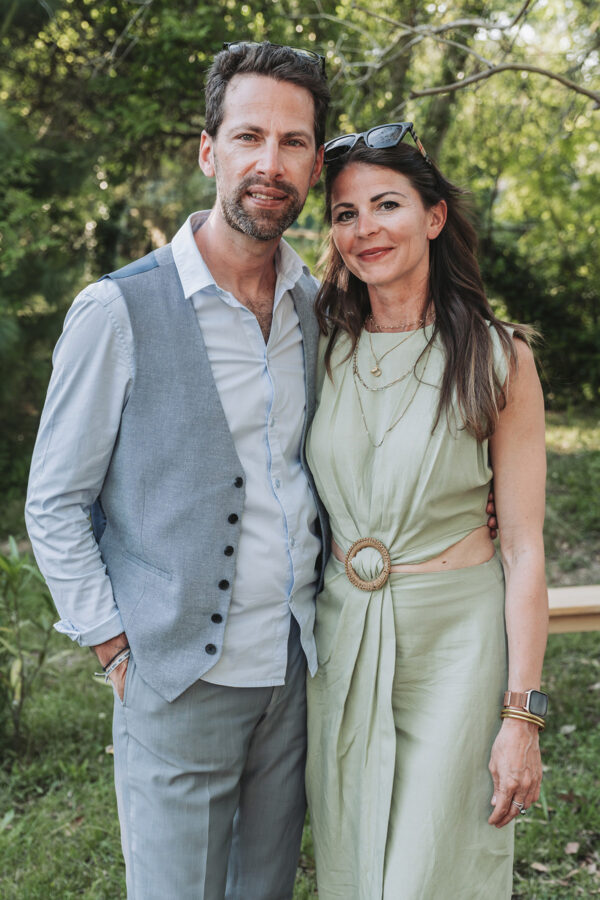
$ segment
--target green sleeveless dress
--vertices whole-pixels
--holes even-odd
[[[497,829],[487,823],[493,786],[488,766],[491,747],[500,726],[499,716],[507,675],[503,571],[497,556],[482,565],[440,573],[392,573],[382,589],[366,591],[349,582],[343,563],[330,556],[323,590],[317,599],[315,634],[320,669],[308,683],[308,730],[307,791],[314,840],[319,900],[507,900],[511,897],[514,826]],[[330,515],[333,536],[344,553],[358,538],[375,537],[388,547],[392,563],[417,563],[432,558],[486,522],[485,508],[491,478],[487,442],[477,444],[451,413],[434,425],[444,360],[440,342],[427,346],[430,330],[404,334],[362,334],[354,357],[344,360],[350,346],[346,338],[339,339],[333,354],[333,381],[320,371],[320,399],[307,444],[307,455],[320,495]],[[365,582],[382,572],[382,558],[375,548],[360,549],[351,565]],[[495,367],[502,381],[508,369],[494,329]]]

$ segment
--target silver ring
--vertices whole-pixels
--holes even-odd
[[[526,810],[524,807],[524,803],[518,801],[512,800],[511,803],[515,805],[518,809],[521,815],[525,815],[526,814]]]

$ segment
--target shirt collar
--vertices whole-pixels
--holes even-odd
[[[185,297],[189,298],[195,293],[207,289],[215,290],[217,286],[199,250],[194,238],[194,233],[204,223],[210,212],[205,210],[192,213],[173,238],[171,244],[174,259]],[[277,274],[276,301],[286,291],[294,287],[303,274],[310,275],[309,270],[300,257],[286,241],[282,239],[277,250],[275,261]]]

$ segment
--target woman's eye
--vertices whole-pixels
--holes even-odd
[[[335,219],[335,223],[343,223],[351,221],[355,215],[354,211],[350,210],[344,210],[336,215]]]
[[[386,200],[388,201],[383,201],[380,206],[380,208],[386,211],[391,210],[392,210],[398,207],[398,203],[394,201],[390,200]]]

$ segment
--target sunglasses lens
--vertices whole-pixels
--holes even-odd
[[[303,59],[319,65],[324,75],[325,72],[325,58],[314,51],[302,48],[298,48],[288,47],[287,45],[271,44],[274,47],[284,47],[289,50],[292,50],[295,54]],[[248,47],[259,47],[264,45],[259,42],[247,41],[238,41],[234,42],[225,42],[222,49],[232,52],[241,52]],[[262,42],[266,44],[271,42]]]
[[[355,135],[350,135],[348,136],[342,136],[327,143],[325,147],[325,157],[327,162],[331,162],[339,158],[351,149],[355,142]]]
[[[373,129],[368,135],[366,139],[367,145],[372,148],[387,148],[395,146],[403,139],[407,132],[408,128],[403,125],[385,125]]]
[[[234,42],[227,42],[223,44],[223,49],[232,52],[241,52],[247,47],[257,46],[256,42],[240,41]]]

